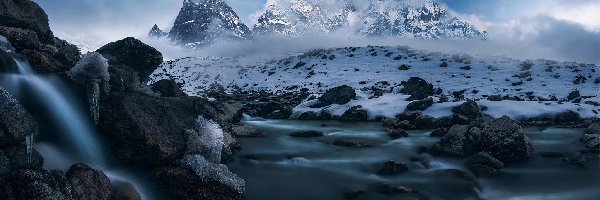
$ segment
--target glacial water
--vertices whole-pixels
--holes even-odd
[[[256,120],[246,117],[244,123],[260,128],[266,132],[267,138],[241,138],[242,150],[236,154],[233,162],[228,165],[233,172],[246,180],[248,200],[311,199],[321,199],[328,200],[345,199],[344,194],[350,190],[365,190],[366,192],[355,199],[411,199],[415,197],[427,199],[556,199],[577,200],[598,199],[600,195],[600,170],[597,152],[589,152],[578,140],[582,130],[574,129],[550,128],[541,130],[534,128],[525,129],[536,151],[534,157],[530,161],[508,164],[496,176],[485,178],[476,178],[465,168],[466,158],[439,157],[418,153],[422,147],[432,146],[439,138],[429,137],[430,131],[410,131],[411,137],[393,140],[386,135],[383,127],[377,123],[369,123],[353,124],[328,121],[324,122],[280,120]],[[375,173],[388,159],[408,163],[409,171],[396,176],[380,176]],[[327,143],[338,138],[354,139],[373,143],[375,147],[358,149],[334,146]],[[567,157],[579,158],[585,156],[587,168],[574,164],[565,162],[560,158],[546,158],[539,154],[544,151],[556,151],[565,153]],[[417,189],[419,194],[382,193],[381,189],[384,181],[393,187],[402,186]],[[293,131],[316,130],[325,132],[327,136],[316,138],[295,138],[287,136]],[[463,176],[453,168],[467,172]],[[417,156],[422,159],[417,161]]]

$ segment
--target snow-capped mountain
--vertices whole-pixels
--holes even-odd
[[[484,39],[486,35],[470,24],[450,15],[444,6],[432,0],[321,0],[272,0],[264,14],[258,18],[258,22],[254,27],[254,32],[258,34],[273,34],[287,36],[295,36],[310,32],[325,33],[336,31],[342,31],[346,33],[354,32],[366,36],[398,36],[411,38],[428,39]]]
[[[173,27],[168,35],[170,39],[179,44],[192,47],[201,46],[212,42],[219,39],[246,39],[251,35],[251,31],[239,18],[230,6],[223,0],[184,0],[182,9],[176,19]]]

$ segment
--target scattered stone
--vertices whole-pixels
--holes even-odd
[[[417,193],[419,192],[415,189],[403,186],[399,186],[394,188],[395,192],[402,193]]]
[[[399,68],[399,70],[403,71],[408,70],[412,67],[411,66],[404,64],[402,64]]]
[[[406,100],[410,101],[423,99],[433,95],[434,93],[433,89],[433,85],[422,79],[418,77],[411,77],[405,84],[404,82],[404,87],[402,90],[402,92],[408,95],[412,95]]]
[[[422,100],[417,100],[413,101],[407,105],[406,110],[409,111],[419,111],[417,110],[423,111],[432,106],[433,104],[433,99],[431,98],[427,98]]]
[[[432,137],[441,137],[445,135],[448,131],[448,129],[444,128],[439,128],[434,130],[433,130],[430,135]]]
[[[316,120],[318,117],[316,113],[312,111],[308,111],[306,112],[305,112],[301,114],[296,118],[299,120]]]
[[[320,137],[325,136],[325,133],[320,131],[301,131],[299,132],[295,132],[290,134],[291,137],[301,137],[305,138],[312,137]]]
[[[328,90],[322,96],[318,98],[319,101],[320,102],[310,107],[314,108],[318,108],[328,106],[334,104],[338,104],[342,105],[347,103],[351,101],[352,99],[356,98],[356,94],[355,90],[351,87],[346,85],[342,85]]]
[[[492,167],[496,169],[500,169],[504,167],[504,163],[501,161],[493,157],[487,153],[485,152],[480,152],[470,158],[468,162],[472,165],[471,166],[478,164],[487,166]]]
[[[570,92],[568,96],[567,95],[567,100],[571,101],[576,99],[580,97],[581,97],[580,92],[577,90]]]
[[[397,175],[402,173],[408,170],[408,166],[404,163],[399,162],[391,160],[386,162],[385,162],[381,168],[377,171],[377,174],[382,175]]]
[[[386,127],[392,127],[396,125],[399,121],[397,118],[386,118],[382,121],[382,125]]]
[[[405,120],[410,122],[414,122],[417,118],[421,116],[423,114],[419,111],[406,111],[404,112],[397,115],[396,114],[396,118],[400,121],[404,121]]]
[[[365,142],[348,139],[337,139],[331,143],[332,145],[346,147],[357,148],[374,147],[374,145]]]
[[[391,128],[387,130],[387,134],[390,138],[394,139],[398,139],[404,137],[408,137],[409,135],[410,134],[406,131],[402,129],[398,128]]]
[[[503,99],[501,95],[491,95],[487,97],[487,100],[492,101],[502,101]]]
[[[468,100],[468,101],[452,109],[453,114],[466,117],[469,119],[475,119],[481,115],[481,113],[480,109],[478,105],[475,101],[471,100]]]
[[[249,125],[244,125],[240,126],[235,126],[231,128],[233,136],[238,137],[265,137],[265,133],[261,130]]]
[[[349,109],[342,114],[339,119],[342,121],[359,122],[364,121],[368,121],[368,113],[366,110],[362,109],[362,106],[354,106]]]
[[[478,164],[471,164],[469,168],[476,176],[481,177],[487,177],[495,175],[498,173],[496,168],[491,167],[486,165]]]

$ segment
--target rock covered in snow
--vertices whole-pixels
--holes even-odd
[[[378,1],[362,0],[353,1],[337,0],[330,1],[310,0],[277,0],[272,3],[258,19],[258,22],[253,29],[256,34],[271,34],[287,36],[296,36],[308,33],[326,33],[338,31],[350,32],[366,36],[398,36],[410,38],[431,39],[483,39],[486,35],[470,24],[462,21],[450,14],[443,5],[431,0],[423,1],[412,0],[408,1],[382,0]]]
[[[164,32],[158,27],[159,26],[155,24],[151,29],[148,34],[149,37],[154,38],[160,38],[165,36],[169,34]]]
[[[230,6],[223,0],[184,0],[183,5],[168,36],[172,40],[176,43],[190,47],[201,47],[209,44],[217,40],[231,40],[248,39],[251,35],[251,31],[239,18]]]
[[[186,150],[185,154],[200,154],[207,160],[214,163],[221,163],[221,155],[224,144],[224,134],[219,124],[207,119],[202,116],[198,116],[196,120],[196,126],[195,130],[189,130],[185,132]]]

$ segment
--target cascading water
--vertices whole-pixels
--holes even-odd
[[[64,92],[67,89],[60,90],[55,84],[44,77],[34,74],[28,62],[22,59],[13,57],[19,72],[18,74],[4,74],[2,84],[5,88],[19,99],[23,99],[23,101],[32,101],[31,97],[44,108],[48,113],[43,113],[52,116],[60,130],[58,134],[65,134],[64,137],[70,140],[70,144],[74,144],[81,160],[98,165],[103,165],[104,161],[98,140],[95,137],[92,129],[85,120],[86,116],[77,110],[74,102],[66,97],[70,96]]]

